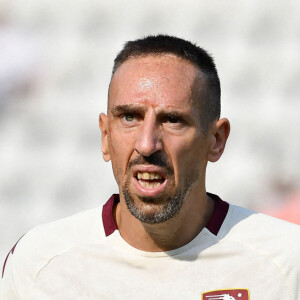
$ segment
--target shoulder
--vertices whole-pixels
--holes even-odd
[[[33,229],[26,234],[26,239],[31,240],[42,239],[50,242],[52,241],[57,242],[61,241],[63,244],[69,241],[84,240],[88,240],[93,237],[95,232],[99,237],[99,232],[103,234],[103,228],[101,214],[101,207],[84,211],[79,213],[56,221],[38,226]]]
[[[291,268],[300,272],[300,226],[284,221],[234,205],[230,205],[228,214],[220,232],[220,237],[229,240],[234,241],[250,249],[258,255],[264,256],[278,265],[281,269],[285,269],[286,271]]]
[[[230,205],[225,225],[223,234],[231,230],[231,234],[236,235],[243,239],[256,239],[264,237],[272,240],[265,240],[263,244],[272,243],[273,239],[276,239],[276,241],[285,241],[286,243],[299,241],[300,237],[300,226],[295,224],[290,223],[267,215],[234,205]]]
[[[46,224],[41,225],[36,227],[30,231],[21,239],[16,248],[15,252],[18,253],[22,250],[46,253],[53,253],[61,251],[78,243],[89,243],[102,236],[103,236],[103,228],[101,216],[101,208],[96,208],[82,212],[78,214],[62,219]]]
[[[3,289],[8,288],[13,289],[13,285],[17,287],[15,293],[20,293],[26,295],[32,286],[39,271],[54,257],[78,245],[95,243],[105,237],[102,223],[101,212],[101,208],[96,208],[50,223],[38,226],[30,231],[21,238],[17,244],[9,254],[4,267],[2,281]]]

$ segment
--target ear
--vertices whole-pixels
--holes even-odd
[[[230,124],[227,118],[222,118],[215,123],[211,129],[212,139],[208,153],[208,158],[207,156],[208,161],[213,162],[214,162],[218,161],[222,154],[223,154],[225,147],[230,131]]]
[[[102,112],[99,116],[99,127],[101,131],[101,141],[102,145],[101,148],[103,155],[104,160],[107,162],[111,160],[110,149],[109,151],[108,134],[108,120],[107,116],[103,113]]]

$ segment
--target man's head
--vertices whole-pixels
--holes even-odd
[[[172,54],[190,62],[201,71],[202,74],[201,81],[204,81],[205,85],[201,84],[200,91],[195,82],[194,95],[193,95],[199,102],[199,107],[201,107],[200,114],[202,129],[206,131],[210,123],[220,117],[220,101],[221,93],[220,82],[215,64],[214,63],[213,59],[205,50],[190,42],[176,37],[165,35],[158,35],[156,36],[149,36],[142,39],[127,42],[119,53],[115,59],[112,74],[112,76],[121,64],[130,59],[150,55],[157,56],[165,54]]]
[[[176,48],[182,55],[169,51],[158,51],[161,42],[161,48],[172,48],[169,44],[177,40],[176,38],[159,36],[145,39],[150,46],[152,38],[156,50],[145,52],[128,52],[129,42],[115,60],[115,65],[109,91],[108,115],[100,114],[100,126],[102,133],[102,146],[103,156],[106,161],[112,160],[113,171],[120,190],[121,198],[124,199],[130,212],[142,222],[154,224],[167,221],[180,211],[187,198],[192,199],[196,198],[205,191],[205,173],[207,161],[216,161],[222,154],[229,131],[229,122],[225,119],[218,120],[220,108],[208,101],[216,101],[215,95],[220,93],[215,91],[211,92],[210,87],[219,91],[217,74],[212,59],[203,51],[198,48],[201,58],[197,57],[196,50],[188,56],[195,57],[193,61],[183,56],[185,52],[184,47]],[[184,44],[193,49],[193,44],[180,40]],[[199,67],[194,61],[203,61],[203,67]],[[143,44],[142,40],[137,40],[136,44]],[[208,72],[211,67],[214,75]]]

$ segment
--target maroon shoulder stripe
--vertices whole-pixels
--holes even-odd
[[[205,227],[212,233],[215,235],[217,235],[225,219],[229,209],[229,204],[226,202],[222,200],[216,195],[209,193],[206,194],[211,197],[215,202],[215,207],[212,215],[210,219]]]
[[[14,253],[16,247],[18,243],[23,236],[16,242],[16,243],[7,255],[3,265],[2,273],[2,277],[3,279],[6,264],[8,259],[9,255]]]
[[[111,235],[117,228],[117,225],[113,217],[113,205],[119,202],[119,195],[117,194],[113,194],[109,199],[103,206],[102,215],[102,220],[104,228],[105,234],[107,236]]]

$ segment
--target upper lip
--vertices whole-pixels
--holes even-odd
[[[145,172],[152,173],[156,173],[160,174],[163,178],[166,178],[166,175],[163,169],[160,167],[152,165],[137,165],[133,167],[133,174],[135,178],[139,172],[143,173]]]

